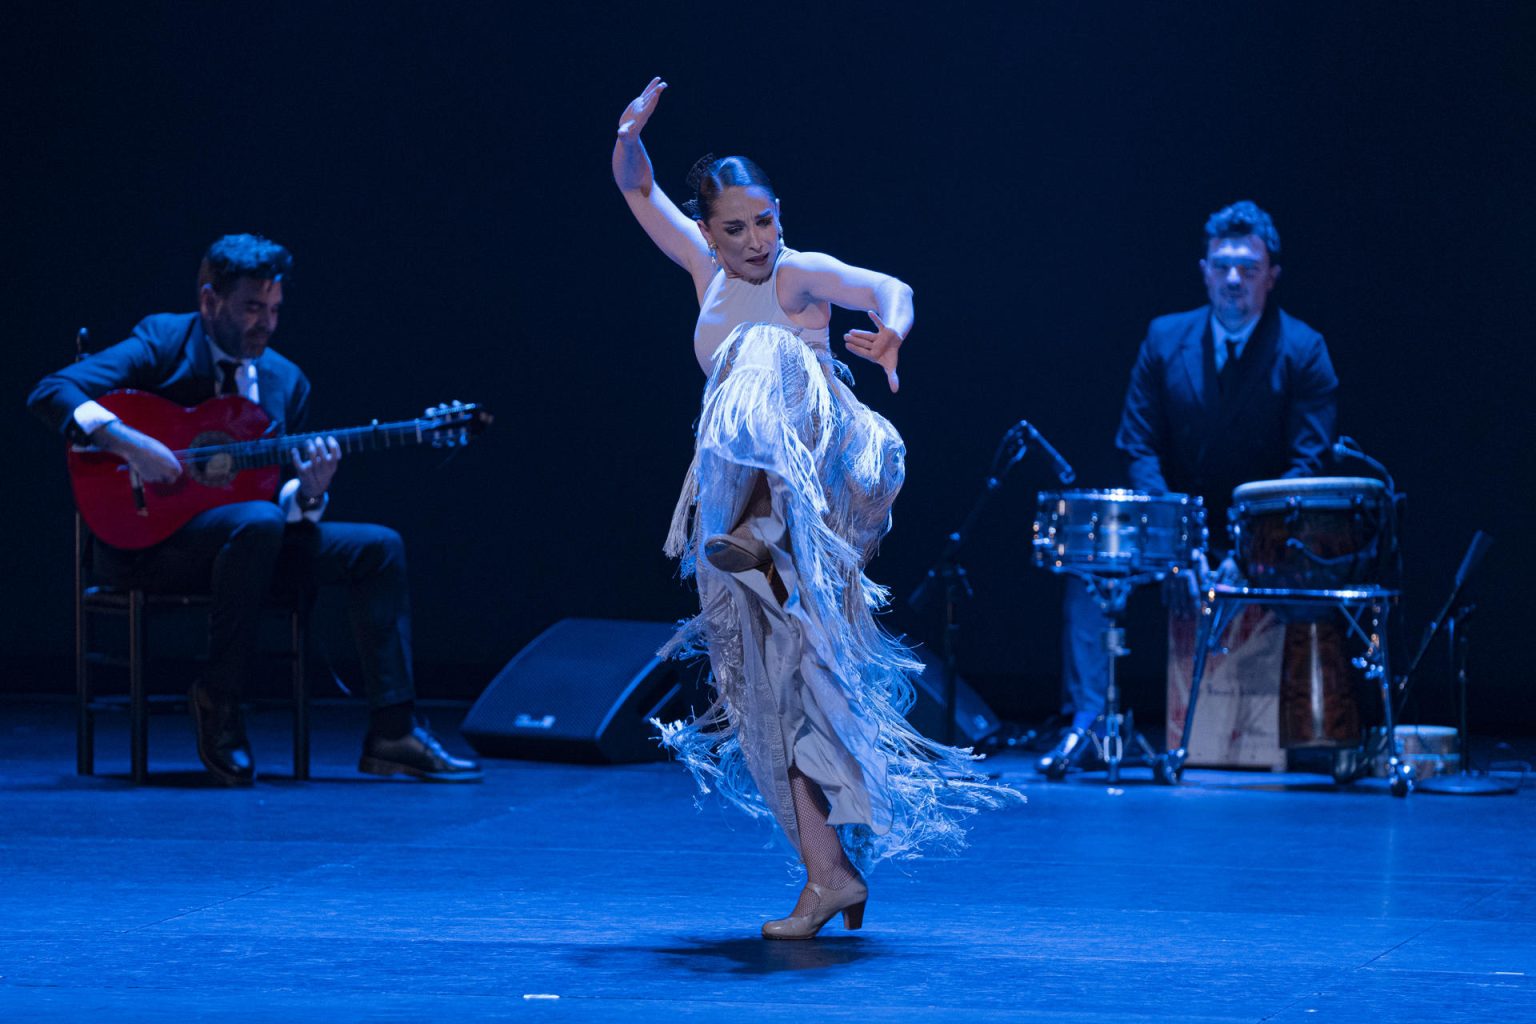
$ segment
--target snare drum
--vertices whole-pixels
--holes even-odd
[[[1328,590],[1363,584],[1384,585],[1391,544],[1389,497],[1384,484],[1375,478],[1323,477],[1258,481],[1236,487],[1228,519],[1236,560],[1250,587]]]
[[[1204,550],[1206,539],[1205,511],[1201,497],[1175,493],[1155,495],[1129,489],[1039,492],[1034,528],[1033,545],[1036,563],[1055,572],[1075,571],[1114,575],[1172,571],[1190,564],[1194,550]]]

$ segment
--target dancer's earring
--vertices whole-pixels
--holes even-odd
[[[711,243],[708,247],[708,251],[713,265],[717,267],[719,266],[718,255],[718,250],[715,244]]]

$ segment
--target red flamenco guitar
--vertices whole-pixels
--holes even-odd
[[[477,405],[456,402],[431,408],[420,419],[293,435],[262,436],[271,420],[259,406],[239,396],[216,397],[190,409],[144,391],[112,391],[97,400],[126,424],[162,442],[173,451],[185,468],[180,478],[169,484],[142,483],[120,457],[93,447],[71,447],[68,452],[68,469],[77,507],[94,536],[117,548],[141,549],[163,541],[198,513],[234,502],[271,500],[278,488],[282,466],[291,461],[290,450],[311,439],[334,437],[344,454],[425,444],[451,448],[467,443],[491,422],[492,416]]]

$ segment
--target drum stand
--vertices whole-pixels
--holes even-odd
[[[1093,590],[1095,602],[1109,621],[1101,635],[1103,647],[1108,655],[1105,709],[1095,721],[1104,723],[1104,735],[1101,741],[1090,726],[1086,737],[1106,765],[1108,783],[1113,784],[1120,782],[1120,766],[1125,757],[1125,743],[1128,738],[1139,749],[1148,764],[1157,764],[1157,755],[1146,739],[1135,730],[1133,714],[1129,711],[1122,712],[1115,665],[1117,660],[1130,652],[1124,647],[1125,633],[1121,621],[1128,596],[1136,586],[1161,580],[1165,574],[1154,572],[1127,576],[1100,574],[1070,568],[1066,573],[1082,580]],[[1062,779],[1086,746],[1080,743],[1069,755],[1056,763],[1046,775],[1053,780]]]
[[[1258,588],[1217,584],[1208,589],[1199,616],[1187,709],[1179,747],[1154,762],[1154,775],[1161,783],[1176,784],[1181,778],[1208,652],[1218,647],[1222,636],[1243,606],[1251,604],[1337,610],[1346,621],[1352,634],[1365,644],[1365,654],[1353,660],[1356,667],[1364,670],[1367,678],[1379,685],[1383,702],[1390,788],[1393,796],[1405,797],[1413,786],[1413,765],[1403,759],[1395,730],[1393,685],[1388,669],[1388,620],[1390,609],[1400,594],[1397,590],[1367,585],[1331,590],[1311,590],[1280,588]]]

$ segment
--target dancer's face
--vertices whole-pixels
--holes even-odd
[[[716,258],[728,276],[741,278],[755,283],[767,280],[771,276],[780,241],[779,204],[766,190],[758,186],[733,186],[722,190],[715,200],[710,220],[698,222],[707,242],[716,247]]]

